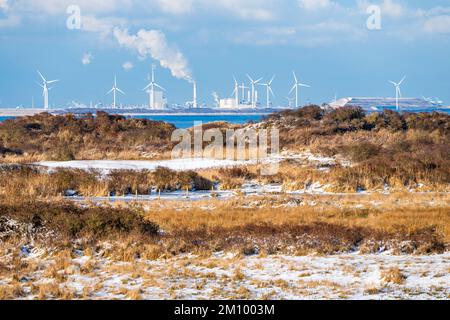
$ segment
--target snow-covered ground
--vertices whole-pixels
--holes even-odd
[[[88,170],[93,169],[104,172],[108,172],[112,170],[148,170],[152,171],[159,167],[163,167],[178,171],[199,170],[204,169],[228,167],[247,165],[254,164],[254,162],[250,161],[217,160],[216,159],[198,158],[187,158],[185,159],[177,159],[154,161],[124,160],[92,160],[70,161],[46,161],[34,163],[34,165],[50,168],[67,168]]]
[[[92,169],[99,170],[103,172],[108,172],[112,170],[154,170],[158,167],[164,167],[178,171],[197,170],[228,167],[252,165],[259,163],[270,164],[274,164],[279,163],[285,160],[294,160],[300,163],[316,166],[321,168],[328,167],[335,165],[337,160],[333,158],[317,156],[307,151],[300,153],[282,152],[279,154],[275,154],[263,159],[255,160],[238,160],[238,161],[223,159],[195,158],[188,158],[152,161],[138,160],[89,160],[67,161],[45,161],[33,163],[35,165],[50,168],[64,168],[81,169],[85,170]]]
[[[34,286],[40,294],[50,299],[52,290],[45,295],[47,289],[52,283],[71,296],[87,299],[208,299],[212,298],[217,299],[450,299],[450,253],[426,256],[395,256],[388,254],[369,255],[347,254],[332,256],[259,256],[243,257],[229,253],[218,253],[208,258],[191,255],[183,255],[168,259],[152,260],[136,260],[132,262],[119,262],[97,256],[85,256],[81,251],[78,256],[58,265],[58,269],[54,271],[55,263],[50,257],[39,261],[40,267],[36,272],[29,274],[23,284],[27,299],[37,297],[28,287]],[[33,264],[33,260],[39,259],[39,255],[29,254],[28,263]],[[0,281],[4,287],[14,280],[3,277]],[[394,272],[399,280],[393,281],[390,276]],[[45,271],[53,268],[53,273]],[[53,274],[56,279],[48,275]]]

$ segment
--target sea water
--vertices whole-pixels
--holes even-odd
[[[255,114],[256,115],[155,115],[129,116],[132,118],[147,119],[157,121],[162,121],[173,124],[178,128],[182,129],[189,128],[194,126],[195,122],[201,122],[204,124],[215,122],[227,122],[233,124],[245,124],[251,122],[257,122],[262,121],[263,115],[259,115]],[[10,119],[14,119],[16,117],[0,117],[0,122]]]
[[[196,122],[201,122],[204,124],[215,122],[227,122],[233,124],[245,124],[251,122],[258,122],[263,119],[263,115],[254,114],[256,115],[167,115],[155,116],[151,115],[139,116],[133,116],[133,118],[147,119],[157,121],[162,121],[173,124],[176,127],[182,129],[193,127]]]
[[[132,118],[147,119],[157,121],[162,121],[173,124],[178,128],[182,129],[189,128],[194,126],[195,122],[201,122],[204,124],[215,122],[227,122],[233,124],[245,124],[251,122],[258,122],[262,120],[264,116],[260,114],[244,115],[222,115],[219,114],[215,115],[149,115],[131,116]],[[429,109],[425,110],[402,110],[405,112],[430,112],[434,111],[443,112],[450,114],[450,109]],[[0,117],[0,122],[4,121],[8,119],[13,119],[16,117]]]

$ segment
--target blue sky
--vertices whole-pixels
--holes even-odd
[[[39,80],[37,69],[50,79],[62,79],[50,93],[50,105],[65,106],[72,101],[110,103],[111,97],[106,96],[116,73],[120,87],[127,95],[118,99],[125,104],[145,104],[148,97],[143,91],[152,62],[158,64],[157,81],[166,88],[170,103],[183,103],[191,98],[192,90],[189,80],[197,79],[199,87],[199,101],[213,103],[211,93],[215,90],[222,97],[230,96],[233,89],[233,74],[241,81],[246,80],[245,74],[268,79],[274,74],[278,75],[273,85],[276,105],[286,104],[286,97],[293,84],[292,70],[296,71],[300,79],[313,87],[302,92],[302,103],[308,101],[319,103],[330,101],[336,93],[339,97],[358,96],[394,96],[394,90],[387,80],[399,80],[406,74],[407,78],[402,89],[404,96],[413,97],[419,96],[438,97],[450,104],[450,5],[449,1],[357,0],[334,1],[330,0],[169,0],[105,0],[0,0],[0,107],[29,106],[33,96],[38,107],[42,104],[41,90],[35,82]],[[81,9],[81,29],[67,29],[67,8],[74,3]],[[378,5],[381,11],[381,30],[369,30],[366,23],[369,15],[366,11],[370,5]]]

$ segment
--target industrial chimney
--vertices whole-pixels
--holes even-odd
[[[193,108],[196,109],[198,108],[197,97],[197,85],[196,81],[194,81],[193,86]]]

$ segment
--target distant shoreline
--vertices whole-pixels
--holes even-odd
[[[49,112],[51,113],[52,110],[38,109],[20,109],[4,108],[0,108],[0,117],[11,117],[26,116],[30,116],[41,113],[45,112]]]
[[[130,113],[120,113],[120,115],[127,116],[251,116],[255,115],[256,116],[269,115],[272,113],[160,113],[150,114]]]
[[[135,112],[137,113],[129,112],[121,112],[118,110],[96,110],[99,111],[104,111],[113,114],[132,117],[135,116],[198,116],[240,116],[269,115],[275,111],[267,112],[203,112],[204,113],[196,112],[175,112],[171,113],[165,112],[153,113]],[[30,116],[45,112],[52,114],[68,114],[70,113],[79,114],[79,112],[63,109],[51,109],[47,110],[43,109],[22,109],[0,108],[0,117],[11,117],[26,116]]]

